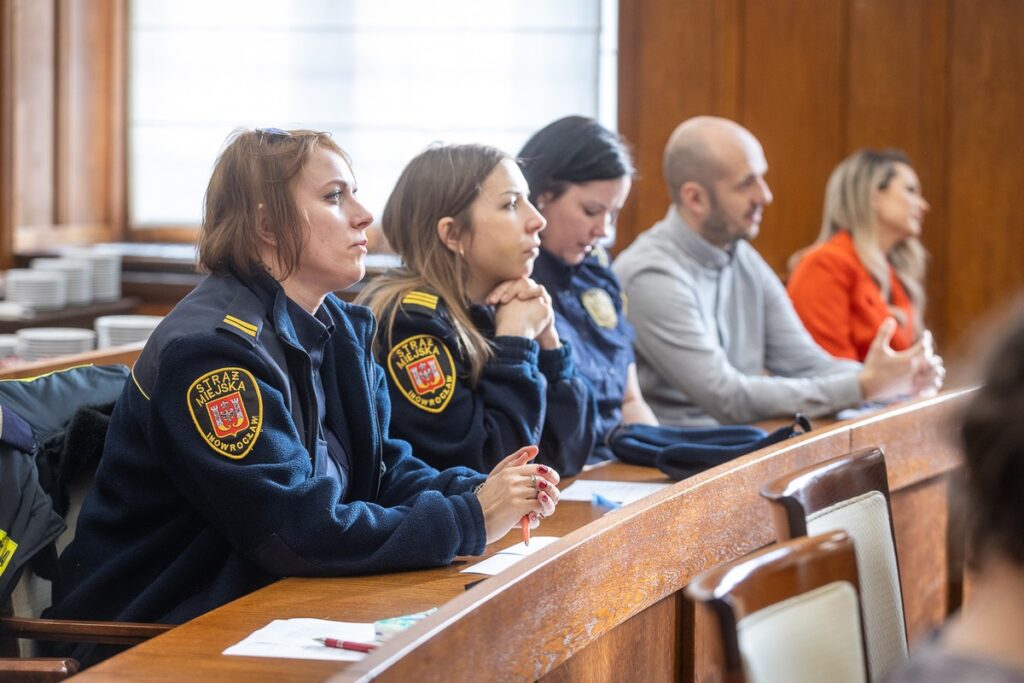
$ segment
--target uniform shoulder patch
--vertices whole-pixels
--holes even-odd
[[[258,326],[241,319],[235,316],[228,314],[223,318],[222,323],[223,325],[227,325],[251,337],[256,337],[259,329]]]
[[[436,313],[439,305],[439,296],[420,290],[413,290],[406,294],[401,300],[401,305],[403,309],[409,312],[416,312],[431,316]]]
[[[439,413],[445,410],[453,395],[456,383],[455,365],[451,353],[445,344],[432,335],[421,334],[406,338],[394,346],[388,354],[387,366],[395,385],[406,399],[418,408],[431,413]]]
[[[602,328],[611,329],[616,327],[618,323],[618,316],[613,302],[609,294],[602,288],[591,288],[581,294],[581,302],[593,321]]]
[[[248,370],[238,367],[225,367],[203,374],[190,385],[186,398],[192,419],[204,442],[215,452],[231,459],[240,460],[251,451],[260,433],[262,426],[262,396],[254,377]]]

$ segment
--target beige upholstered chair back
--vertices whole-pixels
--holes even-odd
[[[866,680],[865,660],[861,640],[861,629],[857,592],[849,582],[837,581],[762,609],[740,620],[737,625],[739,645],[747,680],[753,683],[818,683],[824,681],[835,683],[861,683]]]
[[[798,538],[774,545],[700,575],[686,588],[687,596],[710,609],[717,619],[724,661],[721,679],[729,683],[808,683],[824,681],[831,683],[865,683],[867,679],[867,661],[864,647],[855,553],[852,542],[845,532],[835,531],[819,536]]]
[[[892,666],[907,657],[907,646],[901,589],[887,501],[879,491],[873,491],[808,515],[807,534],[815,535],[838,529],[846,531],[854,541],[864,614],[865,631],[870,653],[870,666],[873,681],[880,680]]]
[[[773,503],[777,537],[787,538],[844,529],[852,539],[855,547],[871,680],[880,682],[889,670],[907,656],[907,640],[899,572],[891,516],[884,458],[881,449],[871,448],[827,461],[792,474],[764,487],[761,493]]]

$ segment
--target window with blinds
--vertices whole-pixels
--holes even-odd
[[[378,215],[399,173],[410,158],[434,141],[487,143],[514,154],[534,130],[563,115],[592,115],[611,128],[615,126],[617,0],[517,0],[501,3],[476,0],[135,0],[131,2],[129,124],[130,213],[134,228],[199,225],[203,195],[212,165],[225,139],[236,126],[327,129],[353,159],[361,199]]]

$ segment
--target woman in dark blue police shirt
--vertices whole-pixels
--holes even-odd
[[[559,339],[548,293],[529,278],[545,221],[527,199],[529,191],[517,163],[497,149],[478,145],[434,146],[413,159],[403,172],[383,211],[382,230],[402,259],[403,267],[373,280],[359,297],[370,305],[381,322],[377,353],[388,372],[396,434],[412,442],[421,458],[438,467],[465,465],[485,472],[500,460],[511,444],[532,443],[540,445],[538,459],[565,474],[576,474],[586,461],[594,443],[594,406],[589,386],[574,370],[570,347]]]
[[[634,171],[628,150],[618,136],[591,119],[572,115],[554,122],[536,133],[519,152],[520,163],[530,188],[530,198],[548,222],[541,236],[541,249],[532,278],[550,292],[559,336],[573,344],[575,365],[593,386],[598,408],[598,437],[602,442],[617,424],[657,424],[657,419],[643,398],[639,387],[632,347],[634,332],[624,314],[624,303],[619,282],[609,267],[599,241],[611,234],[618,214],[628,196]],[[596,458],[609,458],[611,452],[604,445],[595,450]]]
[[[364,277],[365,231],[373,218],[355,198],[356,186],[348,158],[325,132],[267,130],[237,132],[218,158],[207,192],[198,261],[212,273],[169,314],[147,343],[116,406],[94,488],[85,502],[74,541],[63,555],[51,615],[64,618],[180,623],[287,575],[322,576],[393,571],[447,564],[457,555],[480,554],[486,543],[500,538],[524,516],[552,515],[558,496],[558,475],[549,467],[527,464],[537,449],[524,448],[500,462],[488,478],[462,468],[438,472],[412,456],[407,443],[389,437],[390,403],[383,372],[368,351],[375,323],[368,309],[343,303],[332,294]],[[80,648],[74,654],[87,663],[111,654],[111,649]]]

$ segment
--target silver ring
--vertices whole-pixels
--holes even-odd
[[[537,478],[536,474],[531,474],[530,484],[533,488],[537,489]]]

